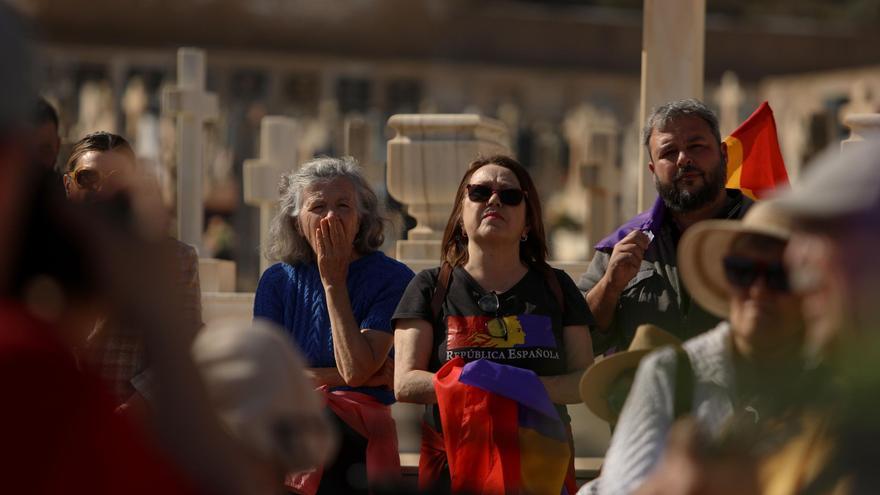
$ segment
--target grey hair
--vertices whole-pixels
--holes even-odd
[[[377,250],[384,241],[384,219],[380,211],[378,198],[364,177],[360,167],[354,158],[346,156],[341,158],[323,157],[313,159],[303,164],[299,170],[282,176],[279,189],[280,195],[279,211],[271,222],[268,245],[264,247],[267,259],[292,264],[314,261],[315,254],[299,227],[298,218],[303,202],[305,190],[312,185],[340,178],[348,179],[354,186],[357,197],[357,210],[359,214],[359,229],[354,241],[354,249],[362,255]]]
[[[699,117],[705,121],[709,127],[718,144],[720,145],[721,139],[719,125],[717,117],[714,112],[703,103],[696,99],[690,98],[669,102],[654,109],[649,117],[643,130],[643,143],[647,150],[649,159],[653,161],[651,154],[649,145],[651,136],[654,130],[664,126],[674,119],[684,116],[695,116]]]

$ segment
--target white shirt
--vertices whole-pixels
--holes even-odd
[[[600,494],[619,495],[629,494],[637,489],[657,464],[663,452],[668,432],[674,421],[675,382],[677,358],[674,349],[666,348],[650,354],[641,361],[633,385],[623,409],[606,456],[598,488]],[[709,435],[717,435],[734,412],[734,375],[730,327],[727,322],[722,322],[712,330],[686,341],[683,346],[689,356],[694,373],[693,403],[691,412],[698,426]]]

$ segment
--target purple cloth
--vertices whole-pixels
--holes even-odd
[[[651,231],[655,237],[659,235],[660,229],[666,214],[666,206],[659,197],[650,209],[637,215],[622,225],[614,232],[600,241],[594,246],[597,251],[611,252],[614,246],[627,235],[634,230]]]
[[[544,416],[560,421],[558,412],[548,396],[545,388],[533,371],[493,362],[484,359],[480,359],[464,365],[459,379],[461,383],[480,388],[512,400]]]

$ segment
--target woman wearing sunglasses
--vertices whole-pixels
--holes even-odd
[[[67,173],[63,176],[64,186],[68,197],[75,201],[86,201],[111,196],[121,183],[122,179],[133,175],[136,167],[136,158],[133,150],[128,141],[118,135],[107,132],[97,132],[88,135],[74,144],[66,165]]]
[[[107,132],[95,132],[86,136],[74,144],[67,165],[67,172],[63,177],[65,190],[71,202],[91,204],[93,214],[106,216],[116,226],[123,229],[135,228],[162,236],[168,227],[168,218],[155,183],[140,173],[134,151],[126,139],[119,135]],[[153,393],[153,378],[142,340],[126,329],[122,323],[104,314],[94,326],[86,347],[88,361],[105,377],[120,411],[142,416],[149,411],[149,398]],[[193,337],[202,325],[200,284],[198,274],[198,255],[193,247],[170,237],[165,237],[156,245],[162,251],[155,254],[164,257],[178,297],[171,298],[180,304],[173,309],[182,319],[188,338]]]
[[[423,428],[422,453],[420,460],[420,484],[424,487],[446,482],[441,425],[434,385],[434,375],[446,362],[458,357],[470,362],[480,359],[531,370],[537,375],[564,422],[569,423],[564,404],[580,402],[578,391],[580,376],[593,360],[588,327],[593,318],[574,282],[564,272],[550,268],[546,261],[547,248],[538,193],[526,169],[514,159],[503,155],[474,160],[460,183],[442,242],[441,267],[423,271],[410,283],[395,313],[395,392],[399,401],[427,404]]]
[[[680,354],[669,348],[653,353],[642,361],[608,450],[599,484],[600,493],[630,494],[646,482],[645,493],[685,493],[680,470],[670,466],[657,468],[666,447],[666,440],[676,416],[690,413],[699,429],[713,439],[715,446],[724,449],[738,443],[764,450],[780,440],[778,427],[794,400],[792,395],[804,391],[797,384],[807,382],[799,356],[804,334],[804,325],[799,298],[790,291],[783,255],[791,230],[790,219],[771,202],[757,202],[742,220],[714,220],[698,223],[686,231],[679,244],[678,267],[689,292],[699,304],[724,320],[716,328],[685,342],[683,346],[692,370],[684,380],[679,369],[687,369],[687,363],[679,362]],[[753,478],[743,476],[732,484],[726,477],[721,491],[705,491],[713,493],[752,493],[752,487],[738,484],[752,482]],[[683,396],[691,399],[687,404],[676,406]],[[647,483],[646,477],[658,468]]]

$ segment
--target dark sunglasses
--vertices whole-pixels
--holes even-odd
[[[493,194],[497,194],[501,203],[510,206],[518,206],[522,201],[525,196],[525,192],[520,189],[494,189],[488,186],[482,185],[471,184],[466,186],[468,198],[475,203],[484,203],[488,201]]]
[[[89,190],[99,190],[104,182],[115,174],[116,170],[111,171],[108,173],[104,174],[97,170],[86,168],[78,169],[69,174],[73,181],[75,183],[81,188]]]
[[[763,278],[768,288],[778,292],[789,292],[790,290],[787,271],[781,262],[773,262],[769,263],[744,257],[732,256],[726,256],[723,261],[725,274],[729,283],[736,288],[747,289],[751,287],[759,277]]]

